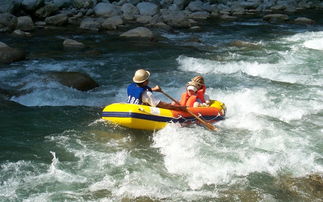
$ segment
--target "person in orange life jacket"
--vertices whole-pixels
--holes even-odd
[[[198,89],[196,95],[197,93],[197,99],[201,104],[205,106],[205,105],[208,106],[210,105],[210,99],[208,95],[206,93],[206,86],[204,82],[204,78],[202,76],[198,75],[198,76],[193,77],[191,81],[196,82],[198,84],[198,88],[196,89]]]
[[[181,97],[180,104],[181,106],[194,107],[198,107],[199,105],[199,101],[198,103],[197,97],[198,83],[191,81],[187,83],[186,92],[183,93]]]
[[[163,102],[156,98],[154,96],[152,92],[161,92],[161,88],[157,85],[155,87],[151,88],[148,86],[149,82],[150,72],[143,69],[140,69],[135,72],[133,79],[133,83],[130,84],[127,89],[128,98],[127,102],[133,104],[146,104],[155,107],[177,110],[186,111],[186,107],[180,106],[175,106],[168,103]]]

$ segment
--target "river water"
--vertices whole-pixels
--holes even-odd
[[[313,25],[269,24],[255,17],[234,22],[220,22],[209,21],[202,25],[202,31],[177,30],[173,33],[161,32],[162,40],[158,42],[145,40],[123,39],[111,34],[52,30],[37,31],[32,38],[19,38],[6,34],[0,34],[0,40],[13,47],[23,48],[28,51],[28,60],[7,65],[0,69],[0,87],[16,93],[5,99],[1,96],[0,115],[0,201],[195,201],[320,201],[323,196],[322,188],[323,158],[323,21],[321,15],[307,14],[318,22]],[[181,127],[177,125],[170,125],[159,131],[152,132],[131,130],[108,124],[100,120],[101,111],[105,105],[126,100],[126,88],[137,68],[145,68],[151,71],[151,85],[160,85],[164,91],[178,99],[187,81],[198,73],[204,76],[210,97],[224,102],[228,108],[226,120],[214,124],[221,130],[217,132],[209,131],[201,126]],[[79,91],[46,79],[46,73],[52,71],[75,71],[87,73],[100,84],[99,88],[86,92]],[[72,38],[87,44],[87,50],[71,50],[61,47],[64,38]],[[236,46],[236,39],[249,43]],[[162,94],[156,94],[161,100],[169,102]]]

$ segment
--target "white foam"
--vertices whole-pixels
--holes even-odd
[[[244,61],[234,62],[236,61],[230,62],[222,62],[205,59],[200,59],[191,57],[181,56],[177,58],[179,65],[179,69],[183,71],[187,71],[196,72],[200,74],[214,73],[215,74],[231,74],[241,72],[248,74],[252,76],[257,76],[265,78],[274,78],[278,76],[280,72],[275,65],[269,64],[263,64],[256,62],[248,62]]]
[[[304,42],[304,46],[307,48],[318,50],[323,50],[323,37],[319,39],[317,39],[309,40]]]
[[[26,199],[22,200],[25,202],[38,202],[51,201],[51,198],[50,198],[52,195],[52,193],[39,193],[37,194],[33,194]]]
[[[187,179],[189,186],[193,189],[198,189],[205,184],[219,184],[227,182],[230,178],[230,171],[222,169],[222,168],[231,163],[215,158],[213,159],[208,158],[209,152],[216,152],[211,147],[211,145],[206,144],[203,140],[206,136],[211,134],[207,132],[199,133],[195,133],[199,130],[194,129],[186,130],[188,129],[175,130],[171,127],[167,127],[154,136],[154,147],[158,147],[164,156],[165,166],[169,172],[175,174],[183,176]],[[204,159],[203,154],[206,155]]]
[[[63,71],[70,72],[76,71],[77,72],[83,71],[89,73],[87,74],[91,74],[88,67],[90,64],[93,65],[93,61],[89,62],[78,60],[71,60],[60,62],[58,62],[54,60],[45,62],[41,60],[33,60],[29,63],[25,64],[25,70],[26,70],[37,73],[55,71],[54,72],[58,71],[59,72]],[[100,62],[96,62],[94,63],[98,63]]]
[[[94,126],[104,124],[106,123],[106,121],[100,118],[98,119],[97,119],[88,124],[88,126]]]
[[[295,137],[282,130],[279,132],[268,127],[259,132],[251,134],[234,134],[217,132],[217,134],[198,128],[189,129],[185,128],[178,129],[178,128],[167,127],[154,135],[154,147],[159,148],[164,157],[165,166],[170,173],[185,177],[190,188],[194,190],[199,189],[204,185],[223,185],[240,183],[243,187],[242,179],[252,173],[257,172],[263,172],[268,173],[273,176],[277,176],[283,171],[287,171],[296,176],[303,176],[310,172],[318,172],[322,167],[314,160],[321,155],[314,151],[309,157],[306,153],[311,146],[311,143],[306,141],[302,138]]]
[[[315,114],[323,110],[323,106],[320,104],[323,100],[318,97],[309,101],[305,96],[312,97],[316,97],[318,92],[313,92],[313,95],[309,94],[306,90],[304,96],[292,94],[293,95],[283,95],[283,93],[277,93],[275,89],[255,87],[254,88],[235,90],[227,90],[208,88],[207,91],[211,98],[220,100],[226,104],[227,108],[226,120],[217,124],[227,128],[236,128],[245,129],[253,131],[258,131],[267,128],[276,127],[271,125],[273,119],[289,123],[297,120],[301,121],[308,115]],[[276,93],[278,97],[274,96]]]
[[[288,43],[292,42],[303,43],[305,41],[315,39],[323,38],[323,31],[316,31],[318,32],[310,31],[306,31],[308,32],[303,32],[295,34],[294,35],[283,38],[282,37],[283,42],[285,39]]]
[[[285,40],[288,42],[292,42],[296,45],[294,46],[305,47],[310,49],[319,50],[323,50],[323,32],[321,31],[317,32],[309,32],[299,33],[294,35],[290,37],[284,38],[281,40]]]
[[[11,102],[12,101],[19,103],[26,106],[103,106],[113,101],[107,101],[111,98],[107,98],[107,94],[114,94],[114,91],[107,90],[99,91],[93,91],[85,92],[79,91],[75,89],[64,86],[55,82],[50,82],[46,83],[40,82],[33,82],[28,84],[25,88],[29,89],[33,89],[31,92],[20,96],[15,96],[11,98]],[[113,97],[114,101],[117,98]]]
[[[299,99],[300,95],[293,96],[275,92],[278,89],[271,89],[259,87],[225,90],[208,87],[207,92],[211,98],[215,98],[225,103],[228,109],[226,120],[215,124],[220,128],[220,132],[214,134],[204,129],[197,127],[189,128],[178,128],[169,126],[154,135],[154,147],[159,148],[164,157],[165,166],[168,172],[185,177],[190,187],[195,190],[200,189],[203,185],[214,184],[216,185],[237,183],[246,176],[254,172],[264,172],[276,176],[285,171],[291,173],[295,176],[304,176],[309,173],[316,172],[320,172],[322,166],[317,163],[316,159],[320,158],[320,154],[315,151],[311,150],[312,144],[305,137],[282,127],[282,122],[291,122],[294,120],[302,120],[307,114],[315,114],[323,109],[321,103],[323,99],[313,99],[309,102],[307,98]],[[304,94],[307,96],[316,96],[318,92],[313,92],[313,95]],[[311,155],[307,154],[308,151],[312,151]],[[277,94],[278,98],[273,94]]]
[[[234,127],[251,130],[260,130],[267,124],[257,117],[257,115],[261,115],[266,114],[269,110],[266,109],[266,107],[271,105],[266,95],[267,90],[262,88],[255,88],[253,89],[244,89],[237,91],[230,92],[218,90],[208,89],[208,91],[212,96],[215,92],[216,97],[226,104],[227,108],[227,119],[222,123],[227,127]]]
[[[315,44],[316,48],[320,48],[323,47],[323,32],[318,33],[313,33],[297,34],[288,38],[284,38],[279,41],[275,42],[281,46],[289,46],[291,50],[266,50],[268,56],[275,55],[275,58],[279,58],[276,63],[269,62],[265,62],[269,60],[261,57],[255,57],[253,61],[250,57],[247,61],[244,56],[234,53],[229,54],[225,61],[220,61],[198,58],[183,56],[184,55],[177,57],[178,67],[181,71],[195,72],[201,74],[230,74],[242,72],[248,75],[282,82],[297,83],[308,85],[323,85],[323,77],[318,75],[316,69],[320,72],[320,62],[313,63],[310,59],[308,62],[308,55],[313,53],[304,51],[304,44]],[[320,61],[320,55],[312,55],[311,57]]]
[[[97,192],[103,190],[107,190],[112,193],[112,198],[116,200],[126,197],[133,198],[146,196],[152,198],[172,198],[175,194],[182,195],[182,191],[186,189],[177,180],[173,181],[171,177],[165,177],[164,169],[156,169],[156,167],[160,168],[161,166],[153,164],[145,158],[139,158],[135,155],[123,149],[123,147],[132,148],[131,142],[128,138],[126,142],[120,139],[111,139],[107,142],[94,140],[93,142],[88,139],[84,140],[84,137],[75,130],[65,131],[65,132],[59,136],[58,135],[47,137],[48,140],[65,149],[70,153],[72,153],[78,159],[77,164],[75,167],[79,169],[78,173],[81,173],[87,177],[89,184],[87,189],[91,192]],[[56,169],[58,166],[54,157],[52,164]],[[196,192],[196,197],[199,195],[204,196],[202,192]],[[103,200],[109,200],[109,196]],[[114,141],[116,144],[109,144]],[[117,170],[119,174],[114,174]],[[100,177],[103,173],[104,175]]]
[[[67,172],[59,168],[59,161],[57,157],[56,159],[56,155],[55,152],[51,152],[51,153],[53,156],[52,162],[49,168],[47,173],[35,177],[41,181],[46,181],[49,179],[57,181],[57,182],[70,184],[71,183],[85,183],[87,180],[87,178],[82,176],[75,175]]]
[[[73,184],[74,183],[85,183],[87,180],[87,178],[73,174],[67,172],[59,168],[60,164],[54,152],[51,152],[53,156],[52,162],[47,171],[41,169],[47,166],[43,164],[38,164],[34,162],[30,162],[20,161],[13,163],[4,164],[2,167],[1,174],[5,174],[9,178],[5,182],[0,184],[0,196],[7,198],[8,199],[15,200],[19,197],[16,194],[17,190],[24,189],[35,189],[32,191],[38,191],[36,190],[41,189],[49,183]],[[28,197],[27,201],[39,201],[46,200],[50,197],[50,193],[38,193],[32,195]],[[10,170],[10,172],[6,172],[6,170]],[[3,176],[0,177],[3,179]],[[10,173],[10,175],[7,174]]]
[[[235,62],[236,61],[228,62],[221,62],[204,59],[193,58],[182,56],[177,59],[179,63],[179,68],[183,71],[187,71],[196,72],[200,74],[205,74],[209,73],[218,74],[230,74],[242,72],[251,76],[259,77],[276,81],[292,83],[308,84],[313,85],[319,85],[323,84],[323,78],[316,78],[311,71],[311,67],[309,67],[304,64],[304,67],[301,69],[297,66],[302,65],[303,61],[296,57],[291,56],[290,52],[282,52],[281,55],[284,59],[280,60],[278,64],[265,63],[241,61]]]
[[[114,188],[116,184],[116,182],[111,176],[107,175],[102,179],[103,180],[93,183],[95,184],[90,185],[89,189],[92,193],[93,192],[101,190],[110,190]]]
[[[56,62],[50,63],[51,62],[46,63],[42,63],[42,61],[33,60],[31,64],[28,64],[28,66],[26,66],[26,69],[30,71],[42,71],[40,72],[47,71],[66,71],[67,69],[66,63],[64,66],[64,63],[54,63]]]
[[[228,108],[227,119],[215,124],[220,128],[220,132],[211,132],[201,126],[179,127],[175,124],[170,124],[164,129],[152,134],[153,148],[138,145],[142,138],[134,138],[126,132],[106,132],[69,130],[59,134],[52,134],[44,139],[54,146],[50,163],[28,162],[22,161],[0,164],[1,169],[0,198],[11,201],[21,200],[20,191],[31,192],[24,201],[48,201],[61,194],[66,198],[80,201],[89,196],[96,200],[95,192],[102,201],[113,201],[146,196],[153,199],[203,200],[203,197],[217,197],[219,185],[225,185],[225,189],[231,185],[244,187],[248,187],[248,175],[257,172],[263,172],[275,177],[287,174],[293,176],[305,176],[311,173],[320,173],[323,169],[320,160],[323,156],[317,148],[313,149],[313,141],[318,141],[322,132],[320,120],[305,120],[311,115],[319,116],[323,109],[322,68],[318,67],[312,69],[307,65],[308,53],[317,54],[321,52],[311,50],[323,38],[323,33],[301,33],[276,43],[286,43],[287,51],[274,51],[267,54],[277,54],[279,60],[275,63],[247,60],[241,61],[241,54],[229,54],[230,60],[218,61],[182,56],[178,60],[180,70],[204,74],[244,76],[248,75],[278,81],[304,84],[305,89],[291,92],[287,89],[283,91],[284,86],[291,87],[291,85],[282,85],[281,89],[272,89],[270,85],[243,85],[232,88],[220,89],[215,86],[209,86],[207,92],[210,96],[224,102]],[[83,63],[44,64],[36,60],[28,69],[31,73],[19,80],[13,79],[12,74],[19,75],[20,71],[16,69],[1,72],[0,78],[13,87],[26,83],[22,89],[32,92],[11,99],[29,106],[44,106],[83,105],[96,106],[106,104],[106,94],[116,95],[113,99],[120,101],[124,98],[124,90],[117,91],[81,92],[65,87],[57,83],[41,81],[41,76],[36,72],[71,70],[86,67]],[[307,128],[300,125],[301,121],[312,121],[318,126],[314,133],[304,132]],[[179,95],[178,89],[173,87],[166,90],[174,95]],[[96,120],[85,127],[99,127],[101,122]],[[202,187],[206,185],[215,185],[216,189],[211,191]],[[100,198],[103,190],[109,191],[107,198]],[[60,191],[59,189],[66,186],[73,191]],[[148,149],[142,152],[137,149]],[[318,85],[313,87],[306,85]],[[295,85],[298,90],[299,85]]]
[[[47,73],[50,71],[65,71],[69,72],[73,71],[82,72],[86,72],[94,79],[101,76],[101,75],[91,72],[86,62],[76,61],[71,61],[59,63],[55,61],[46,63],[42,61],[33,60],[31,63],[25,64],[25,68],[10,69],[1,72],[0,77],[3,83],[9,86],[15,87],[23,92],[21,95],[12,97],[11,100],[27,106],[103,106],[111,102],[110,99],[114,100],[119,98],[119,96],[113,96],[118,93],[118,89],[108,87],[100,89],[96,88],[94,91],[83,92],[63,85],[48,78]],[[19,80],[15,78],[19,76]]]
[[[20,178],[23,176],[22,173],[25,168],[29,168],[31,163],[23,161],[17,161],[19,162],[11,163],[5,163],[0,165],[1,171],[1,173],[0,171],[2,181],[0,184],[0,198],[5,198],[9,199],[14,200],[18,197],[16,193],[16,191],[20,185],[22,183]]]
[[[114,189],[113,194],[116,196],[120,197],[125,196],[129,196],[132,198],[140,197],[145,196],[160,198],[164,198],[166,193],[162,190],[165,189],[170,189],[163,185],[163,182],[168,184],[170,182],[166,182],[158,173],[158,171],[155,171],[148,168],[143,169],[145,170],[132,172],[125,176],[125,177],[121,182],[118,189]]]

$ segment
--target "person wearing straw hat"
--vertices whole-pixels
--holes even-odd
[[[161,101],[155,97],[154,98],[153,92],[162,92],[161,88],[157,85],[155,87],[151,88],[148,86],[149,82],[150,72],[146,70],[142,69],[138,69],[135,73],[133,77],[133,83],[130,84],[127,89],[128,98],[127,102],[133,104],[146,104],[155,107],[185,111],[187,107],[172,105]]]

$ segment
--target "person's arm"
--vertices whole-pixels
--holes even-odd
[[[142,98],[143,103],[145,103],[151,106],[155,107],[159,104],[160,100],[156,98],[155,97],[151,91],[146,90],[144,93],[143,91]]]
[[[173,110],[186,111],[187,111],[186,106],[182,106],[174,105],[160,101],[157,106],[157,107],[162,108]]]
[[[160,101],[160,100],[155,98],[152,93],[153,92],[147,91],[145,91],[142,96],[143,102],[149,104],[150,106],[162,108],[167,109],[174,110],[187,111],[186,108],[186,106],[182,106],[174,105],[164,102]]]
[[[152,90],[150,91],[148,90],[144,91],[142,95],[142,101],[147,104],[154,107],[157,107],[158,103],[159,105],[160,100],[155,97],[151,91],[153,91],[154,92],[161,92],[161,88],[157,85],[154,87],[150,89]]]
[[[161,90],[160,86],[156,85],[156,86],[150,89],[154,92],[161,92]]]
[[[210,105],[210,99],[208,95],[208,94],[205,93],[204,95],[205,103],[208,105]]]

